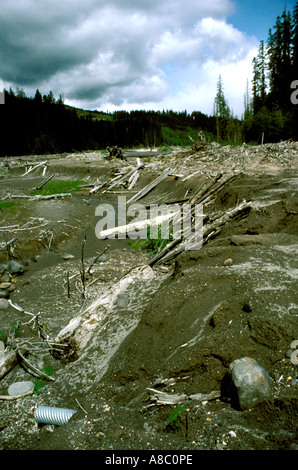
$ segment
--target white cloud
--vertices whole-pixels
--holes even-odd
[[[90,109],[175,109],[199,110],[211,115],[218,74],[222,74],[227,99],[237,115],[242,110],[246,79],[250,78],[251,62],[257,46],[255,39],[249,38],[226,22],[227,16],[232,12],[233,4],[230,0],[187,0],[183,2],[176,0],[112,0],[108,2],[103,0],[66,0],[62,2],[57,0],[14,0],[5,4],[1,10],[0,25],[0,40],[3,45],[0,51],[1,77],[8,86],[21,86],[29,93],[34,93],[37,87],[45,94],[51,89],[56,96],[63,94],[66,102]]]

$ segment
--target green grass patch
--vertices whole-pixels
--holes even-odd
[[[79,190],[81,185],[85,184],[85,181],[79,180],[70,181],[68,180],[58,180],[56,181],[51,181],[46,184],[41,190],[31,190],[30,193],[36,195],[50,195],[66,193],[74,192]]]
[[[156,226],[147,226],[147,238],[143,239],[129,240],[128,243],[135,249],[148,249],[152,251],[155,256],[161,247],[162,246],[166,246],[169,242],[173,241],[173,230],[171,224],[167,225],[168,224],[163,224]]]
[[[197,138],[198,133],[192,129],[173,129],[166,126],[162,126],[162,132],[163,140],[166,145],[170,145],[183,147],[187,147],[192,145],[192,141],[189,137],[189,134],[195,141]]]
[[[0,212],[8,213],[6,212],[13,210],[17,208],[19,204],[15,202],[12,202],[6,201],[4,202],[0,202]]]
[[[44,390],[41,389],[47,385],[48,381],[46,378],[42,378],[42,377],[34,380],[34,393],[38,395]],[[46,365],[43,369],[42,372],[48,376],[52,376],[54,373],[54,369],[50,366]]]
[[[186,409],[186,405],[182,407],[178,406],[173,410],[167,420],[168,426],[170,428],[173,430],[178,429],[179,427],[179,423],[178,419],[181,413]]]
[[[7,342],[9,337],[13,337],[16,338],[20,337],[21,332],[20,330],[20,326],[18,322],[14,323],[10,322],[10,327],[7,329],[2,328],[0,331],[0,341],[2,341],[6,347]]]

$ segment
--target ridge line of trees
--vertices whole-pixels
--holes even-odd
[[[244,118],[243,131],[247,141],[258,141],[264,132],[266,142],[275,142],[292,138],[298,141],[298,128],[297,124],[298,110],[291,101],[291,84],[294,80],[298,80],[298,1],[292,13],[285,7],[281,15],[277,17],[274,27],[269,29],[266,44],[263,39],[259,44],[258,54],[253,60],[252,96],[249,95],[248,86],[244,98]]]
[[[0,156],[12,155],[51,154],[87,150],[99,150],[116,145],[123,148],[143,146],[150,148],[165,145],[178,145],[184,140],[184,144],[192,144],[188,135],[198,136],[198,130],[203,130],[212,140],[215,128],[215,119],[200,112],[186,113],[188,112],[158,111],[119,111],[112,114],[80,110],[64,105],[62,95],[56,100],[52,92],[47,95],[42,96],[38,88],[34,97],[27,97],[23,89],[17,89],[15,93],[11,88],[9,91],[4,90],[5,94],[5,106],[0,107],[1,124],[0,129]]]

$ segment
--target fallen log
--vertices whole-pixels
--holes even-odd
[[[66,197],[70,197],[73,195],[70,193],[59,193],[61,194],[47,195],[31,195],[33,196],[27,195],[12,195],[10,194],[6,196],[1,200],[8,199],[21,199],[38,200],[47,200],[61,198]]]
[[[245,201],[233,209],[222,214],[209,224],[203,227],[203,245],[205,243],[219,234],[224,226],[229,222],[233,220],[237,220],[240,218],[246,217],[249,213],[251,209],[251,204]],[[176,240],[170,244],[166,246],[164,250],[148,262],[151,267],[156,264],[163,263],[167,262],[175,258],[184,251],[188,251],[190,247],[195,239],[195,234],[193,237],[188,240]]]
[[[109,180],[105,182],[95,186],[89,191],[89,194],[93,194],[101,189],[107,185],[112,180]]]
[[[222,173],[219,173],[218,175],[213,178],[212,179],[207,185],[199,188],[198,189],[192,196],[190,196],[188,201],[190,204],[194,204],[199,202],[206,194],[208,194],[212,187],[221,179],[222,175]]]
[[[223,186],[233,181],[238,177],[240,173],[236,173],[238,174],[227,175],[210,189],[209,192],[197,200],[196,203],[200,203],[205,204],[210,201],[212,196],[214,198],[217,193],[223,188]]]
[[[148,407],[155,405],[175,405],[184,403],[189,400],[208,401],[220,398],[221,394],[220,391],[214,391],[208,394],[199,393],[191,395],[181,394],[171,394],[154,389],[147,387],[147,389],[152,393],[150,398],[153,403]]]
[[[55,340],[58,344],[63,344],[64,348],[59,351],[55,351],[53,355],[64,362],[77,360],[90,341],[94,333],[101,323],[117,304],[117,298],[119,294],[127,291],[135,282],[144,281],[152,281],[155,275],[153,271],[150,267],[145,265],[136,267],[131,270],[116,283],[107,289],[107,291],[97,299],[88,307],[76,317],[71,320],[68,325],[59,332]]]
[[[33,389],[22,394],[13,396],[0,395],[0,400],[7,400],[9,401],[19,399],[29,395],[31,395],[35,392],[34,391]]]
[[[33,167],[32,166],[21,176],[25,176],[27,175],[34,170],[40,167],[41,166],[42,166],[46,165],[47,161],[43,161],[45,162],[41,162]]]
[[[4,377],[18,364],[19,364],[19,359],[15,351],[9,351],[5,353],[4,351],[4,356],[0,361],[0,380]],[[28,350],[22,350],[22,354],[24,357],[28,355],[29,354]]]
[[[119,177],[117,177],[117,181],[116,181],[110,186],[109,187],[106,191],[110,190],[111,189],[115,186],[126,180],[138,170],[143,167],[143,164],[139,163],[138,162],[137,167],[134,168],[122,177],[119,180]]]
[[[169,174],[169,170],[167,170],[159,176],[150,183],[144,188],[131,198],[127,203],[128,204],[133,203],[142,198],[150,192],[154,187],[165,179]]]
[[[33,189],[35,190],[41,190],[55,175],[55,173],[54,173],[45,180],[38,186]]]
[[[146,219],[125,225],[109,229],[104,230],[98,233],[97,236],[99,239],[103,239],[113,237],[117,234],[118,235],[125,235],[133,232],[142,230],[146,228],[151,225],[155,225],[157,226],[166,221],[169,220],[175,216],[177,212],[173,210],[173,211],[170,210],[168,214],[158,216],[150,219]],[[179,214],[180,216],[180,211]]]
[[[129,180],[129,184],[130,182],[128,189],[129,190],[131,190],[136,183],[139,178],[139,176],[140,176],[138,171],[136,169],[135,174],[134,172],[132,176]]]

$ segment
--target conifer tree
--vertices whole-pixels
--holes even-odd
[[[216,117],[217,137],[219,143],[222,139],[225,133],[226,121],[229,116],[229,109],[224,95],[222,79],[221,75],[219,75],[217,86],[217,91],[214,103],[214,116]]]
[[[292,52],[292,75],[291,80],[298,80],[298,2],[297,2],[294,8],[292,18],[293,25],[292,31],[293,35],[292,40],[293,45]]]
[[[268,54],[269,60],[268,64],[270,84],[270,91],[275,101],[279,106],[283,107],[288,100],[287,99],[289,92],[289,84],[291,79],[292,67],[292,27],[291,14],[285,9],[280,17],[278,15],[275,25],[275,31],[273,34],[271,29],[269,30],[268,45]]]

